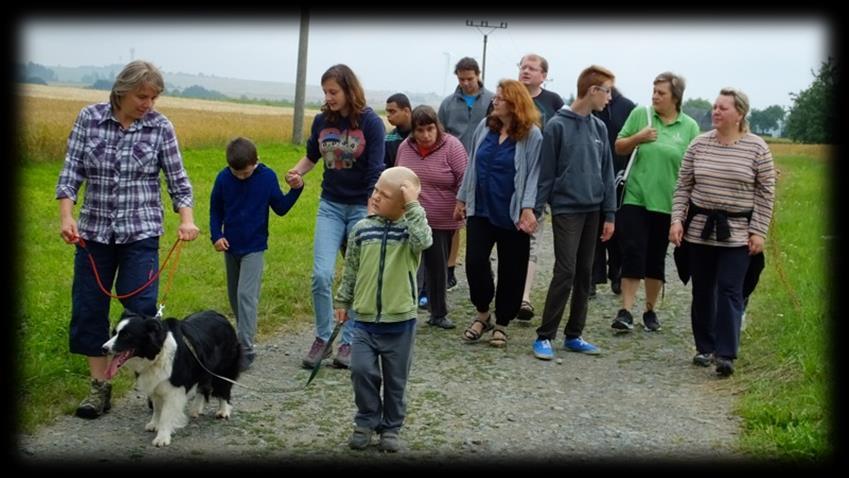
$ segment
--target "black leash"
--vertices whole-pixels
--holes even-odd
[[[192,344],[187,338],[185,334],[181,334],[184,343],[200,366],[204,370],[211,375],[217,378],[238,386],[257,392],[268,393],[289,393],[299,391],[303,391],[306,387],[306,385],[298,385],[286,388],[260,389],[243,384],[217,374],[209,370],[203,363],[198,356]]]

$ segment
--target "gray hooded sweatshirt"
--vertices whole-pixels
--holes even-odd
[[[541,164],[535,210],[539,217],[546,203],[550,204],[552,215],[572,213],[583,213],[602,210],[605,222],[614,222],[616,207],[613,162],[607,135],[607,129],[603,122],[593,115],[583,116],[575,113],[567,107],[562,107],[547,124],[544,131],[540,162]]]
[[[473,134],[478,123],[486,116],[487,110],[495,94],[483,87],[482,83],[478,82],[480,88],[473,105],[470,109],[465,101],[461,87],[457,86],[454,93],[443,100],[438,111],[438,118],[445,130],[460,140],[468,154],[472,151],[473,144]]]

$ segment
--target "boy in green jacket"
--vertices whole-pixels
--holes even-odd
[[[350,370],[357,408],[354,431],[348,445],[354,449],[366,449],[375,431],[380,434],[379,449],[395,453],[401,446],[399,432],[405,416],[404,390],[411,365],[417,314],[417,294],[416,275],[422,251],[432,245],[432,232],[427,222],[424,210],[417,200],[420,190],[420,181],[413,171],[405,167],[392,167],[383,172],[376,184],[369,202],[369,215],[357,223],[350,233],[342,281],[335,297],[336,318],[339,323],[348,320],[348,308],[354,312]],[[379,393],[383,383],[383,399]]]

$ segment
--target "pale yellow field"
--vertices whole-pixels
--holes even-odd
[[[245,136],[258,143],[285,143],[291,141],[293,108],[240,104],[162,96],[156,103],[156,109],[166,115],[174,125],[181,148],[222,147],[234,136]],[[81,108],[91,103],[108,101],[109,92],[76,88],[38,85],[20,85],[18,89],[19,113],[19,150],[23,157],[33,160],[62,160],[65,153],[67,138],[74,121]],[[306,111],[304,123],[304,135],[308,135],[315,111]]]

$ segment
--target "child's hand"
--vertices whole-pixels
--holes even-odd
[[[347,309],[343,308],[337,308],[339,309],[335,309],[335,314],[337,323],[343,323],[348,320],[348,318]]]
[[[419,193],[419,189],[409,180],[405,180],[401,183],[400,188],[404,199],[404,203],[406,204],[417,200]]]
[[[229,249],[229,243],[226,238],[223,237],[214,243],[214,246],[215,250],[219,252],[223,252]]]
[[[301,174],[297,170],[293,168],[288,171],[285,177],[287,183],[291,188],[300,189],[303,185],[303,179]]]

